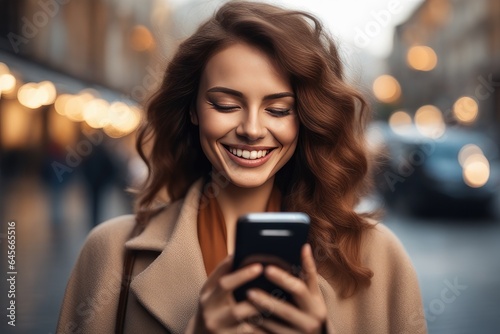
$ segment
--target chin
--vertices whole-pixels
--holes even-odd
[[[247,176],[243,175],[234,175],[234,173],[228,173],[229,179],[231,183],[235,186],[243,188],[256,188],[261,186],[268,182],[271,177],[266,178],[261,175],[258,177],[253,177],[250,175]]]
[[[266,183],[264,182],[258,182],[247,180],[243,180],[237,179],[235,180],[231,179],[231,183],[236,186],[242,188],[256,188],[261,186]]]

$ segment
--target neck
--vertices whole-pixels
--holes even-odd
[[[254,212],[261,212],[265,211],[271,193],[273,188],[274,180],[274,176],[261,186],[254,188],[245,188],[239,187],[230,183],[225,187],[220,189],[220,192],[217,196],[217,200],[223,214],[226,224],[227,231],[234,231],[238,217],[247,213]]]

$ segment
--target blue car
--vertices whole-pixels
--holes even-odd
[[[402,134],[395,133],[387,124],[373,124],[378,135],[379,142],[375,152],[381,160],[374,173],[376,187],[388,206],[415,214],[466,215],[491,215],[500,187],[500,164],[498,147],[490,138],[479,132],[450,126],[441,137],[434,139],[423,136],[415,129],[410,128]]]

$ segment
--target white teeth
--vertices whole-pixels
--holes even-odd
[[[261,150],[257,151],[255,150],[251,151],[233,148],[228,148],[228,149],[233,155],[244,158],[245,159],[253,160],[261,158],[267,155],[270,152],[267,150]]]

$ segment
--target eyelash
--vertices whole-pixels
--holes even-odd
[[[208,102],[212,107],[219,111],[225,112],[229,112],[239,108],[238,106],[226,105],[219,105],[213,102]]]
[[[274,115],[278,117],[283,117],[289,115],[291,113],[291,109],[265,109],[269,112]]]
[[[229,106],[219,105],[213,102],[208,102],[213,108],[219,111],[224,112],[230,112],[239,108],[239,106]],[[269,113],[277,117],[283,117],[289,115],[291,111],[291,109],[266,109]]]

